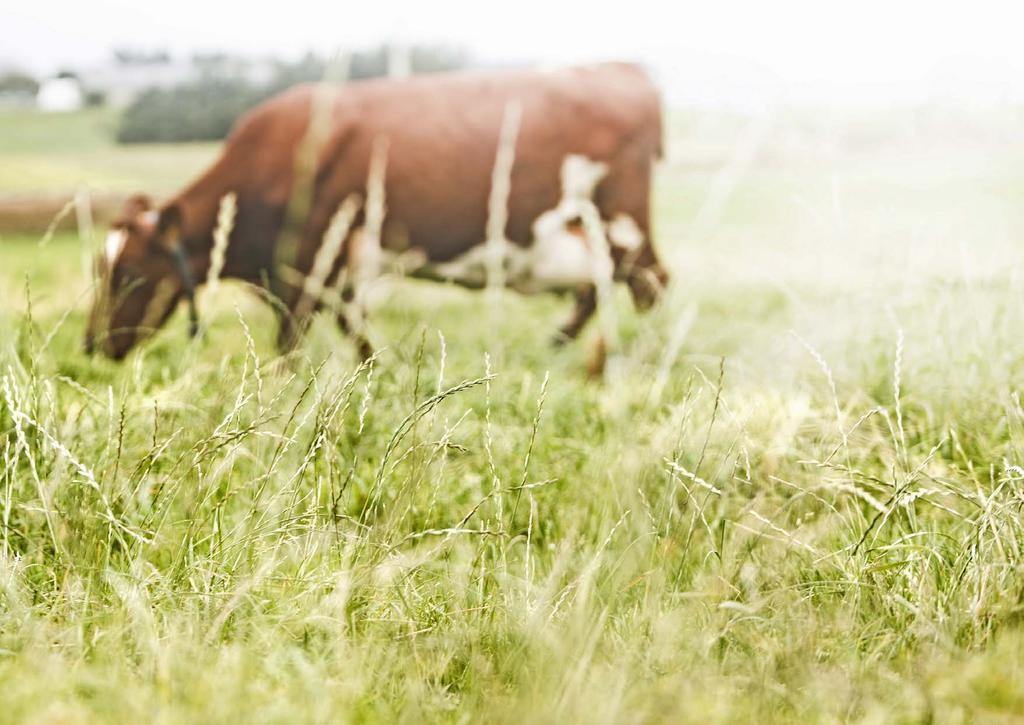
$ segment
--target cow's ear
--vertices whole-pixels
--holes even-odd
[[[146,212],[153,208],[153,203],[152,199],[148,194],[138,193],[129,197],[124,204],[124,212],[126,216],[134,217],[137,214]]]
[[[183,213],[180,205],[175,203],[167,206],[159,211],[153,243],[164,251],[171,252],[178,248],[183,224]]]
[[[150,211],[153,205],[150,197],[144,194],[135,194],[128,198],[124,203],[118,216],[111,222],[111,229],[123,229],[130,232],[137,232],[138,225],[137,221],[140,216]]]

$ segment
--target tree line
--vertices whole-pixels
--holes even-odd
[[[243,71],[236,59],[218,53],[192,59],[196,72],[194,78],[174,86],[144,90],[134,99],[121,115],[116,137],[119,143],[170,142],[217,140],[225,137],[239,116],[265,99],[299,83],[320,80],[341,74],[352,80],[383,76],[388,73],[391,51],[386,45],[350,54],[341,62],[333,62],[312,52],[295,61],[273,61],[268,78],[257,80]],[[469,58],[464,51],[444,46],[412,46],[405,56],[407,68],[412,73],[449,71],[469,66]]]

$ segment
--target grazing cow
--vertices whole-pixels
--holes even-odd
[[[245,280],[268,291],[280,319],[279,345],[287,350],[302,330],[295,312],[302,304],[319,249],[347,204],[351,218],[321,287],[349,300],[359,270],[400,266],[407,274],[479,287],[489,280],[488,216],[494,214],[492,192],[503,137],[511,141],[506,196],[499,199],[505,216],[498,263],[503,283],[522,292],[571,291],[577,296],[574,314],[561,331],[564,340],[575,337],[596,309],[595,268],[628,285],[638,308],[649,308],[668,279],[652,245],[649,205],[653,161],[661,154],[661,111],[658,93],[643,71],[630,64],[605,64],[556,71],[472,72],[357,82],[345,86],[301,85],[267,101],[240,119],[213,166],[177,196],[157,208],[144,196],[133,197],[112,227],[99,259],[100,284],[85,343],[118,360],[169,317],[183,296],[190,302],[191,329],[196,330],[195,285],[205,282],[210,269],[219,206],[224,195],[235,194],[238,208],[225,253],[221,276]],[[586,208],[597,211],[601,255],[585,221]],[[377,208],[372,210],[374,164],[387,152],[378,174]],[[360,339],[361,354],[370,353],[365,339]],[[325,299],[317,295],[312,308],[321,308]]]

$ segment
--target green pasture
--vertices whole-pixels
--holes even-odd
[[[365,366],[328,318],[319,320],[297,355],[276,357],[272,314],[237,285],[200,295],[206,334],[190,344],[183,314],[121,364],[86,356],[79,348],[90,296],[89,256],[98,240],[63,232],[42,246],[39,233],[0,241],[0,720],[44,722],[145,721],[172,722],[1012,722],[1024,717],[1024,334],[1024,150],[1013,119],[982,117],[965,126],[930,117],[868,119],[780,115],[767,119],[691,114],[672,118],[668,157],[658,171],[655,211],[659,246],[674,277],[667,299],[646,316],[634,312],[624,291],[615,299],[620,343],[602,383],[584,373],[597,328],[562,350],[549,342],[569,303],[552,297],[486,296],[445,286],[386,279],[373,288],[369,333],[380,354]],[[55,118],[0,117],[0,190],[10,194],[89,186],[168,192],[215,154],[214,146],[116,148],[107,141],[108,115],[91,113]]]

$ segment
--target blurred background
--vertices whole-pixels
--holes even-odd
[[[149,86],[166,88],[200,76],[241,77],[256,85],[272,80],[278,63],[295,64],[309,52],[324,57],[339,50],[365,53],[384,45],[446,49],[441,67],[454,63],[483,65],[565,63],[612,58],[640,60],[654,68],[674,105],[754,109],[790,104],[859,105],[941,103],[1001,103],[1021,101],[1020,76],[1024,59],[1011,4],[986,0],[969,4],[907,0],[897,3],[869,0],[858,4],[785,0],[769,4],[735,1],[669,5],[651,0],[617,4],[526,1],[498,8],[461,0],[428,3],[373,3],[357,7],[300,0],[257,9],[249,4],[185,0],[160,8],[112,0],[84,3],[47,0],[9,5],[4,9],[0,65],[7,74],[25,73],[40,83],[66,72],[76,74],[89,98],[123,104]],[[439,62],[424,54],[419,69],[431,68]],[[366,59],[357,72],[380,70]],[[19,88],[9,80],[6,93],[15,96]]]
[[[4,279],[5,299],[20,306],[22,263],[64,280],[78,274],[80,242],[96,244],[104,222],[129,192],[144,191],[159,198],[180,188],[211,162],[235,119],[249,107],[295,83],[329,77],[350,79],[485,67],[553,66],[608,59],[637,60],[648,67],[665,95],[667,156],[658,172],[655,215],[660,247],[687,287],[685,299],[728,308],[741,300],[795,298],[795,289],[812,289],[832,301],[836,283],[857,289],[927,284],[939,275],[997,275],[1016,256],[1024,157],[1024,54],[1013,12],[1002,3],[864,2],[855,4],[784,0],[770,4],[733,2],[672,5],[645,0],[623,4],[552,3],[530,0],[503,7],[471,2],[336,4],[299,0],[267,7],[185,0],[163,6],[105,0],[87,3],[42,0],[5,6],[0,15],[0,235],[17,272]],[[54,233],[53,253],[43,253],[38,241]],[[891,304],[888,294],[871,298],[879,306]],[[69,301],[52,297],[55,312]],[[729,350],[714,339],[709,348]],[[60,259],[73,260],[59,273]]]
[[[911,123],[965,124],[965,116],[1015,108],[1024,100],[1024,48],[1006,3],[865,2],[856,4],[786,0],[769,4],[737,2],[667,6],[650,0],[612,5],[527,1],[502,9],[456,0],[434,3],[386,3],[352,7],[299,0],[258,10],[247,4],[184,0],[160,8],[113,0],[85,3],[47,0],[8,5],[0,13],[0,110],[7,120],[0,129],[0,193],[36,192],[85,181],[99,190],[119,188],[131,179],[114,157],[93,167],[65,161],[34,165],[16,157],[23,152],[81,152],[100,144],[213,141],[222,138],[243,109],[295,82],[323,78],[327,60],[341,57],[348,78],[496,66],[556,65],[606,59],[636,60],[646,64],[661,85],[669,108],[677,112],[727,113],[749,117],[813,110],[817,119],[858,110],[879,117],[911,116]],[[173,169],[164,177],[137,180],[173,185],[180,179]],[[20,127],[26,116],[34,119],[32,131]],[[63,121],[40,114],[70,114]]]
[[[109,0],[81,3],[46,0],[6,5],[0,19],[0,233],[33,228],[69,190],[88,185],[102,209],[104,195],[142,188],[158,193],[174,189],[208,160],[213,149],[194,144],[220,140],[243,110],[293,83],[323,78],[329,59],[336,58],[349,79],[476,67],[560,65],[608,58],[644,62],[659,82],[674,120],[699,123],[668,149],[677,160],[699,133],[722,137],[702,139],[704,163],[715,146],[733,148],[744,122],[770,119],[774,133],[763,127],[744,143],[746,156],[808,141],[808,123],[842,125],[844,138],[831,137],[834,153],[854,134],[858,143],[942,132],[970,142],[1014,127],[1024,94],[1024,49],[1005,3],[864,2],[855,4],[788,0],[769,4],[737,2],[668,5],[648,0],[609,5],[528,1],[501,9],[474,2],[380,3],[357,7],[303,0],[257,9],[247,4],[185,0],[161,7]],[[164,154],[150,144],[183,144]]]

